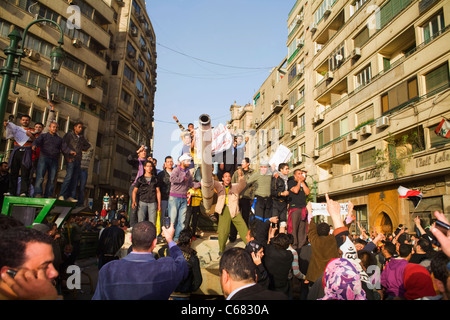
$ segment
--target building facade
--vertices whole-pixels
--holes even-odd
[[[51,19],[60,25],[64,33],[64,45],[65,59],[59,74],[52,80],[50,76],[50,51],[56,45],[60,35],[59,30],[51,23],[34,24],[28,31],[24,47],[26,54],[21,63],[21,76],[18,80],[18,96],[10,92],[5,118],[27,114],[32,117],[32,126],[36,122],[45,122],[49,111],[47,101],[47,87],[55,107],[61,136],[71,130],[75,121],[81,120],[85,126],[84,134],[92,146],[93,150],[88,172],[86,197],[100,202],[104,192],[127,194],[131,169],[122,155],[133,153],[141,143],[151,147],[153,134],[153,99],[156,83],[156,72],[155,35],[145,9],[144,0],[101,0],[38,0],[7,0],[0,3],[0,63],[4,65],[6,57],[3,51],[9,44],[8,35],[14,27],[21,32],[31,22],[40,18]],[[13,143],[2,138],[0,148],[3,159],[7,160]],[[62,158],[59,167],[57,193],[65,175],[65,164]],[[130,44],[136,51],[135,61],[126,57]]]
[[[449,71],[450,49],[449,45],[450,1],[374,0],[341,1],[329,0],[299,1],[294,4],[287,21],[288,30],[286,66],[287,74],[286,105],[280,112],[286,111],[290,138],[284,141],[293,153],[291,165],[308,170],[308,183],[318,187],[314,190],[319,202],[324,200],[325,193],[337,201],[354,203],[358,221],[369,230],[391,232],[399,224],[404,224],[414,231],[414,217],[419,216],[427,226],[433,218],[435,210],[450,214],[450,140],[436,134],[435,129],[442,119],[450,117],[450,80]],[[416,209],[409,200],[399,198],[397,190],[399,186],[422,191],[423,199]],[[255,103],[255,120],[264,111]]]

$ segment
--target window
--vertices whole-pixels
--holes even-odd
[[[283,136],[284,134],[284,116],[282,113],[280,116],[280,136]]]
[[[412,79],[407,81],[408,91],[408,100],[410,100],[419,96],[418,91],[417,77]]]
[[[450,142],[450,139],[445,138],[436,134],[435,131],[439,123],[438,123],[433,126],[428,128],[430,140],[431,148],[441,146]]]
[[[305,114],[302,114],[299,118],[299,123],[298,125],[299,129],[299,133],[301,133],[305,131]]]
[[[68,25],[67,26],[67,21],[65,18],[61,18],[60,25],[63,31],[69,38],[74,39],[79,39],[81,40],[83,45],[87,47],[88,47],[89,43],[89,35],[88,35],[79,29],[71,27],[70,29]]]
[[[129,131],[130,124],[128,120],[119,115],[118,118],[117,129],[122,132],[128,135]]]
[[[289,46],[288,49],[288,57],[289,59],[294,55],[292,54],[296,53],[297,47],[297,43],[295,39],[294,40]]]
[[[333,135],[333,139],[336,139],[340,137],[348,132],[348,119],[347,117],[343,118],[343,119],[335,121],[332,125]]]
[[[374,119],[374,110],[373,105],[372,105],[365,107],[363,110],[359,111],[356,115],[357,121],[356,119],[357,126],[359,126],[370,121]]]
[[[7,38],[10,32],[10,28],[11,24],[3,20],[1,20],[0,23],[0,36]]]
[[[429,93],[435,90],[443,87],[448,86],[450,79],[449,74],[448,63],[446,63],[430,72],[425,75],[426,88],[426,92]]]
[[[426,23],[422,26],[424,42],[427,43],[432,40],[435,36],[439,35],[445,27],[444,19],[442,11],[436,15]]]
[[[140,94],[141,92],[143,95],[144,90],[143,83],[139,80],[141,79],[137,78],[136,83],[136,87]]]
[[[359,206],[355,206],[354,209],[356,213],[356,221],[360,224],[361,228],[362,228],[366,229],[366,233],[368,234],[370,229],[369,228],[367,212],[367,205],[361,205]]]
[[[319,148],[325,145],[331,141],[331,126],[328,126],[326,127],[318,133]]]
[[[360,9],[367,0],[358,0],[354,1],[354,2],[352,6],[354,10],[354,12],[355,12]]]
[[[289,83],[293,80],[294,80],[297,75],[297,67],[295,64],[291,69],[288,74],[288,83]]]
[[[124,76],[132,82],[134,83],[135,73],[130,68],[127,64],[125,64],[124,69]]]
[[[356,82],[355,87],[358,88],[363,86],[369,83],[371,79],[372,74],[371,73],[371,66],[370,64],[367,66],[355,76],[356,80]]]
[[[354,47],[361,47],[368,41],[369,37],[369,31],[368,27],[365,27],[354,39],[353,37]]]
[[[325,11],[331,8],[337,0],[324,0],[318,8],[314,13],[314,22],[317,24],[322,20],[325,14]]]
[[[386,93],[381,96],[382,112],[384,113],[406,103],[412,101],[418,97],[417,77],[415,77],[402,82],[393,88]]]
[[[127,52],[128,56],[132,57],[136,57],[136,50],[132,44],[128,41],[127,44]],[[131,56],[130,54],[131,52]]]
[[[305,163],[306,161],[306,157],[304,155],[306,151],[306,148],[304,143],[300,145],[298,149],[299,153],[302,157],[302,162]]]
[[[139,40],[141,47],[143,46],[146,46],[146,43],[144,37],[141,36],[140,38],[140,42]]]
[[[141,9],[139,5],[137,4],[135,0],[133,0],[132,5],[137,15],[140,15],[141,13]]]
[[[339,68],[344,60],[345,55],[344,48],[344,43],[341,43],[331,54],[329,58],[329,70],[332,71],[333,71]]]
[[[376,164],[375,155],[376,157],[376,150],[375,148],[371,148],[358,154],[359,162],[359,168],[362,169]]]
[[[131,100],[131,95],[125,91],[123,90],[122,89],[121,96],[121,100],[123,101],[127,104],[129,104]]]

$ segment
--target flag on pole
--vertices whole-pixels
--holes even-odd
[[[442,119],[442,120],[435,130],[435,133],[439,136],[446,138],[450,138],[450,121],[446,120],[447,119]]]
[[[413,202],[414,208],[417,208],[419,204],[423,197],[423,195],[420,191],[416,190],[407,189],[407,188],[401,186],[400,185],[398,189],[399,197],[402,198],[407,198]]]

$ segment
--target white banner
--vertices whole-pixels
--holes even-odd
[[[213,128],[212,131],[212,139],[211,148],[212,154],[215,154],[223,152],[227,150],[233,146],[233,137],[229,131],[223,124],[219,124],[218,126]]]
[[[327,210],[327,203],[311,203],[311,212],[312,216],[322,215],[325,216],[329,216],[329,214]],[[341,215],[347,215],[348,213],[348,203],[340,203],[341,211],[340,210]]]
[[[23,146],[29,139],[25,129],[10,122],[8,122],[6,128],[6,139],[14,138],[15,141],[21,146]]]
[[[288,148],[283,145],[279,145],[276,151],[271,159],[270,158],[269,164],[273,169],[278,170],[278,165],[281,163],[287,163],[289,160],[292,154]]]

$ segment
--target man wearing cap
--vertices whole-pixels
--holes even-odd
[[[199,182],[194,182],[193,178],[189,171],[192,158],[187,154],[183,154],[179,159],[179,165],[173,169],[170,178],[171,185],[168,203],[168,212],[172,223],[175,227],[175,231],[174,240],[177,241],[181,231],[184,227],[187,207],[187,193],[190,188],[199,188],[202,184]]]

